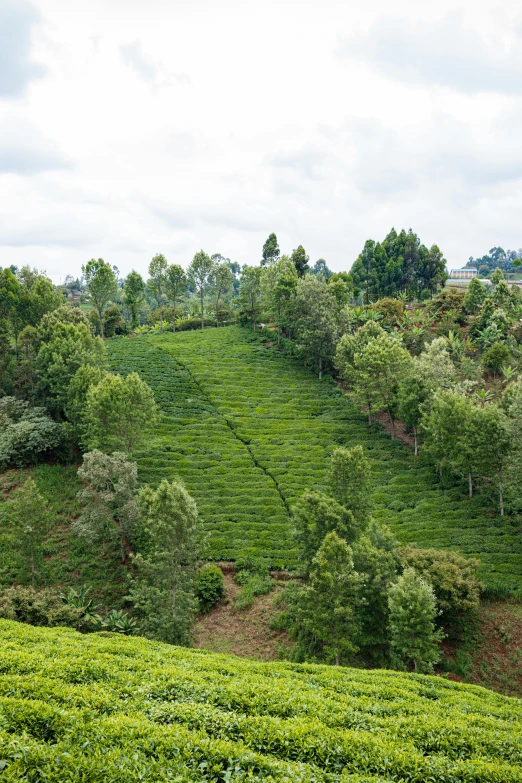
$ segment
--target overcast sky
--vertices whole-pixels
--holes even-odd
[[[266,236],[275,230],[283,253],[303,243],[313,262],[322,256],[336,272],[350,267],[367,238],[382,239],[390,228],[414,228],[426,245],[438,244],[453,268],[499,244],[506,249],[522,247],[522,7],[519,0],[448,2],[349,0],[117,0],[0,0],[0,266],[30,264],[45,270],[57,282],[92,257],[102,257],[126,274],[133,268],[143,273],[155,252],[186,267],[196,251],[219,252],[241,263],[258,263]]]

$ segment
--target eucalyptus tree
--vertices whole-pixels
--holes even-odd
[[[195,254],[187,272],[188,280],[200,297],[201,311],[201,326],[204,330],[204,295],[214,269],[214,263],[211,257],[202,250]]]
[[[158,254],[154,256],[149,265],[148,271],[149,273],[148,288],[157,298],[160,311],[160,333],[163,329],[163,306],[166,290],[168,262],[164,255]]]
[[[213,289],[215,303],[216,327],[219,327],[219,303],[223,296],[224,296],[232,290],[234,282],[234,275],[229,265],[225,262],[215,265],[209,277],[209,281]]]
[[[128,275],[125,281],[124,287],[123,298],[124,305],[128,308],[130,317],[132,331],[139,325],[138,312],[145,299],[145,285],[143,279],[140,274],[133,270]]]
[[[82,270],[90,297],[99,318],[101,338],[104,339],[104,334],[103,313],[108,303],[116,298],[118,290],[116,276],[112,268],[102,258],[96,259],[91,259],[87,264],[82,266]]]
[[[167,268],[166,277],[166,290],[167,298],[172,302],[173,308],[173,331],[175,332],[176,326],[177,304],[187,290],[188,282],[187,276],[183,268],[180,265],[172,264]]]

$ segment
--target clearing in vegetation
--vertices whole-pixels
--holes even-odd
[[[389,781],[475,783],[519,783],[522,779],[522,702],[475,687],[423,675],[283,663],[260,663],[105,633],[83,636],[72,630],[37,628],[0,620],[0,766],[5,783],[23,780],[70,781],[190,781],[265,780],[308,783],[385,783]]]
[[[328,460],[334,447],[362,444],[372,462],[374,516],[390,525],[401,543],[414,542],[422,547],[449,548],[481,558],[483,579],[491,589],[522,587],[522,553],[517,520],[497,517],[485,507],[483,497],[467,498],[465,487],[452,478],[441,484],[433,467],[414,455],[400,443],[392,441],[379,425],[368,426],[355,404],[329,380],[320,381],[297,361],[265,345],[264,339],[238,327],[112,340],[108,344],[112,370],[119,373],[138,372],[153,390],[163,416],[136,453],[142,482],[156,484],[163,478],[180,477],[195,499],[210,536],[210,558],[231,561],[246,549],[269,560],[274,567],[293,568],[297,562],[288,509],[307,487],[326,491]]]

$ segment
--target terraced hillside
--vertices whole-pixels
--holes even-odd
[[[415,542],[419,545],[454,549],[479,556],[483,564],[483,577],[490,586],[499,583],[522,587],[522,537],[510,518],[498,519],[484,508],[480,495],[469,502],[462,485],[442,489],[432,467],[414,458],[408,449],[391,439],[377,424],[370,428],[349,398],[328,381],[321,382],[297,362],[266,346],[252,334],[235,326],[221,329],[120,339],[109,341],[112,370],[124,373],[135,370],[151,385],[163,413],[159,425],[151,431],[138,456],[142,481],[155,483],[163,477],[180,477],[194,496],[210,534],[211,556],[216,559],[234,559],[243,548],[253,547],[278,566],[292,566],[295,560],[287,509],[307,487],[325,488],[328,455],[335,446],[362,444],[373,461],[375,515],[390,524],[401,542]]]
[[[24,780],[56,782],[95,781],[117,783],[140,781],[282,781],[296,783],[385,783],[392,781],[447,783],[519,783],[522,779],[522,702],[472,686],[421,675],[310,665],[255,662],[104,633],[83,636],[71,630],[34,628],[0,620],[0,771],[4,783]]]

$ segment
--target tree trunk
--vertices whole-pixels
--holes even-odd
[[[220,327],[219,326],[218,313],[219,302],[219,298],[218,296],[216,303],[216,328]]]
[[[499,471],[499,478],[498,476],[499,484],[499,492],[500,514],[502,518],[504,515],[504,505],[503,490],[502,475],[502,471]]]
[[[473,496],[473,486],[472,473],[470,472],[468,473],[469,493],[469,497],[472,498]]]
[[[99,318],[100,324],[100,331],[101,339],[104,340],[104,334],[103,319],[103,315],[101,307],[98,311]]]
[[[124,564],[125,562],[125,545],[124,538],[125,537],[121,536],[121,563]]]
[[[160,333],[162,333],[163,329],[162,325],[163,323],[163,304],[160,296]]]
[[[201,288],[201,319],[202,329],[204,329],[204,304],[203,299],[204,301],[203,292],[203,288]]]
[[[392,415],[391,411],[387,411],[389,412],[389,416],[391,427],[391,439],[395,439],[395,428],[393,415]]]
[[[340,665],[340,661],[339,656],[340,655],[336,654],[335,661],[335,665],[338,666]]]
[[[417,430],[418,429],[414,428],[414,454],[416,458],[418,455],[418,445],[417,434]]]
[[[319,359],[319,379],[322,379],[322,356],[320,356]]]
[[[442,480],[443,474],[443,468],[441,463],[439,466],[439,476],[440,480]]]
[[[176,306],[176,297],[174,297],[174,309],[173,328],[173,332],[177,331],[176,330],[176,315],[177,311]]]
[[[277,333],[277,341],[278,349],[280,346],[280,325],[278,322]]]

